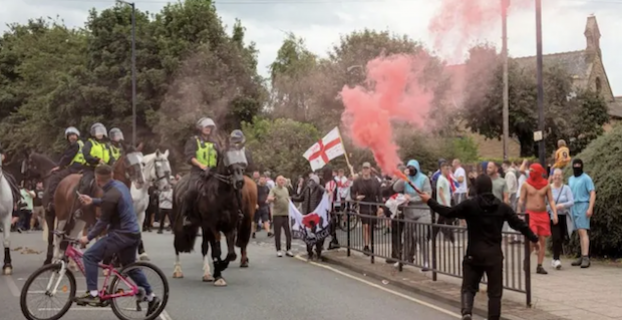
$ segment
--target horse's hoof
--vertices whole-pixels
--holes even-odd
[[[213,282],[215,280],[213,276],[209,274],[207,274],[203,276],[202,281],[205,282]]]
[[[223,279],[225,278],[221,278],[217,279],[214,283],[214,286],[220,287],[224,287],[228,285],[227,284],[225,280]]]
[[[6,275],[12,275],[12,268],[11,266],[7,266],[3,268],[3,274]]]
[[[249,266],[249,259],[245,259],[247,260],[241,262],[240,264],[240,268],[248,268]]]
[[[174,272],[173,274],[173,278],[180,279],[184,277],[182,272]]]
[[[236,260],[237,258],[237,254],[234,252],[227,254],[226,260],[229,262],[232,262]]]
[[[142,261],[150,261],[150,259],[146,253],[142,253],[139,257],[139,260]]]

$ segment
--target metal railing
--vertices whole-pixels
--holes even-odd
[[[404,265],[415,267],[432,273],[432,281],[437,281],[438,274],[459,278],[463,276],[462,263],[468,243],[467,230],[456,221],[448,221],[425,206],[407,206],[410,213],[406,219],[402,213],[405,207],[400,207],[397,214],[392,218],[385,216],[377,216],[375,210],[369,208],[378,206],[383,207],[385,212],[389,211],[384,204],[360,202],[344,204],[343,208],[335,207],[333,213],[337,223],[336,234],[341,247],[346,248],[348,257],[352,251],[360,252],[370,257],[370,262],[375,263],[377,258],[383,258],[388,263],[393,264],[401,272]],[[512,231],[503,231],[502,249],[504,257],[503,289],[526,294],[526,306],[531,306],[530,243],[523,235],[510,229]],[[528,215],[519,214],[529,224]],[[370,212],[371,215],[361,214],[361,207],[363,212]],[[486,283],[485,275],[481,283]],[[370,225],[364,229],[362,225]]]

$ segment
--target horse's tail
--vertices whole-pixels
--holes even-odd
[[[199,226],[193,225],[183,226],[178,228],[174,228],[174,246],[176,251],[183,253],[189,253],[193,251],[196,239],[198,234]]]

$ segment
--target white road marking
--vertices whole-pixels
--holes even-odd
[[[109,308],[105,308],[89,307],[73,307],[69,309],[73,311],[101,311],[103,310],[110,311],[113,309]],[[39,311],[59,311],[62,309],[60,308],[38,308]]]
[[[12,276],[4,276],[5,282],[6,282],[9,289],[9,290],[14,297],[20,297],[20,291],[13,279]]]
[[[329,266],[310,261],[307,261],[307,259],[297,255],[295,258],[299,260],[307,262],[312,265],[326,269],[346,277],[360,282],[372,287],[376,288],[394,295],[416,303],[435,310],[443,313],[455,318],[461,319],[462,316],[454,312],[447,310],[435,305],[412,297],[376,284],[352,275],[342,271]]]
[[[173,320],[171,316],[164,310],[160,315],[160,319],[163,320]]]

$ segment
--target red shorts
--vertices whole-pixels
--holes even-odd
[[[551,236],[550,223],[550,217],[549,213],[545,211],[543,212],[535,212],[527,210],[527,214],[529,215],[529,226],[532,231],[538,236]]]

